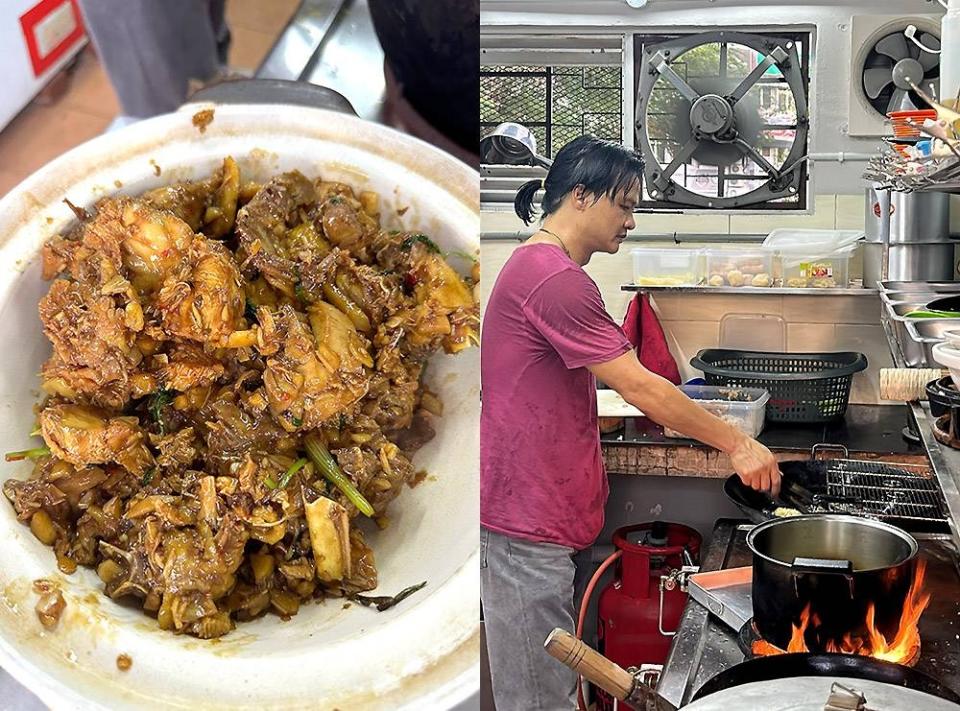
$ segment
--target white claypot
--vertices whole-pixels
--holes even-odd
[[[389,529],[369,535],[381,576],[377,594],[391,595],[425,579],[427,587],[383,614],[354,603],[345,610],[341,599],[304,607],[288,622],[270,614],[212,642],[166,633],[140,611],[107,599],[95,572],[82,567],[70,577],[57,572],[54,555],[18,521],[8,500],[0,502],[0,664],[54,708],[87,709],[197,708],[448,709],[478,694],[479,680],[479,351],[475,347],[455,356],[437,356],[431,361],[427,381],[446,404],[436,438],[416,455],[413,466],[432,475],[392,503]],[[51,350],[41,331],[36,305],[49,286],[40,278],[39,249],[43,241],[75,220],[63,198],[84,207],[113,192],[134,194],[173,181],[207,176],[230,154],[240,162],[243,178],[264,179],[291,168],[380,192],[385,227],[422,230],[446,250],[474,251],[479,245],[478,173],[425,143],[382,126],[324,110],[278,105],[226,105],[216,107],[214,119],[202,134],[191,122],[196,105],[176,113],[147,120],[81,145],[35,173],[0,201],[0,444],[5,452],[37,445],[29,436],[39,389],[38,370]],[[60,580],[67,606],[56,630],[47,633],[36,618],[31,582],[39,577]],[[29,475],[30,463],[3,464],[1,480]],[[121,652],[133,658],[132,669],[122,673],[115,663]]]

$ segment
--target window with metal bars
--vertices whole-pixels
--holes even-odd
[[[487,133],[501,123],[514,122],[529,127],[536,137],[539,154],[552,158],[561,147],[577,136],[589,134],[610,140],[621,141],[623,132],[623,71],[621,66],[501,66],[481,67],[480,91],[481,134]]]

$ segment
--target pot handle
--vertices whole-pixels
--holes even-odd
[[[842,575],[847,581],[850,598],[854,598],[854,581],[852,564],[850,560],[808,558],[796,557],[791,566],[791,571],[795,592],[799,598],[798,578],[807,574],[825,574]]]
[[[825,452],[834,451],[842,453],[842,458],[849,459],[849,452],[846,446],[841,444],[825,443],[817,443],[811,449],[811,460],[816,461],[821,452]]]

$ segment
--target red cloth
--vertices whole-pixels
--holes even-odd
[[[658,318],[649,301],[649,293],[638,293],[630,303],[624,320],[623,331],[636,350],[639,360],[644,367],[677,385],[681,384],[681,377],[676,363],[669,349],[665,335]]]

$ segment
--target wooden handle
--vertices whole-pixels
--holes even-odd
[[[546,651],[552,656],[575,671],[590,682],[598,686],[622,701],[627,701],[634,705],[640,700],[633,695],[638,692],[645,701],[647,687],[635,684],[634,677],[622,668],[598,653],[566,631],[556,628],[550,634],[544,644]]]
[[[926,400],[926,394],[925,387],[930,381],[938,379],[946,375],[946,371],[930,368],[881,368],[880,373],[880,399],[907,402],[918,400]]]

